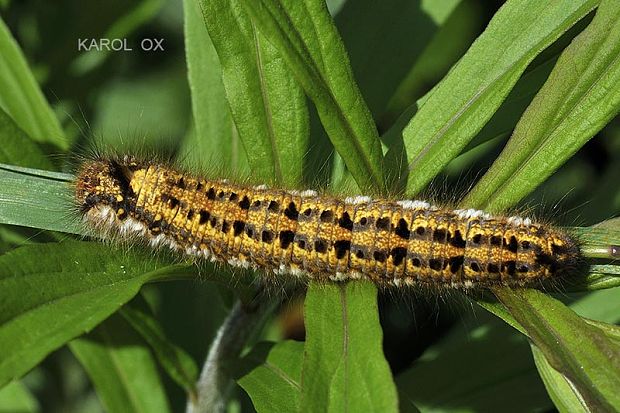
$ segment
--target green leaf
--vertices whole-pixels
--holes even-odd
[[[184,0],[184,27],[188,76],[191,93],[194,131],[185,138],[181,150],[182,158],[194,165],[203,165],[211,163],[215,163],[226,170],[233,171],[247,164],[247,159],[231,116],[222,79],[222,71],[217,54],[206,28],[198,2],[194,0]]]
[[[586,323],[587,323],[594,327],[598,329],[610,339],[616,346],[620,347],[620,326],[618,326],[598,321],[585,319]]]
[[[58,244],[43,244],[24,246],[0,256],[0,365],[0,385],[19,377],[36,365],[48,354],[73,338],[91,329],[132,298],[144,283],[169,275],[190,271],[193,269],[179,265],[172,265],[147,253],[140,253],[136,247],[126,253],[118,253],[109,245],[84,242],[66,241]]]
[[[139,333],[152,349],[160,363],[173,380],[187,391],[191,397],[195,398],[195,385],[198,375],[198,369],[192,358],[183,350],[168,340],[164,333],[162,328],[151,312],[147,304],[141,296],[137,296],[134,300],[121,308],[119,312],[122,317]]]
[[[296,78],[315,105],[323,125],[337,152],[341,155],[360,188],[384,189],[384,184],[381,146],[373,119],[354,80],[345,48],[326,7],[324,1],[310,0],[262,0],[260,1],[243,2],[245,9],[250,13],[259,29],[278,49]]]
[[[92,381],[99,397],[106,410],[112,412],[170,412],[170,407],[158,373],[155,359],[142,339],[124,319],[118,315],[113,315],[90,333],[69,343],[69,347],[84,367]]]
[[[7,413],[33,413],[41,411],[37,400],[21,382],[17,381],[12,381],[1,389],[0,390],[0,412]]]
[[[274,47],[269,43],[247,15],[238,0],[200,0],[205,23],[219,57],[226,94],[235,123],[245,149],[252,172],[256,178],[291,185],[299,184],[302,178],[303,160],[307,147],[309,132],[308,115],[305,98],[301,89],[289,72],[282,58]]]
[[[72,202],[71,188],[69,182],[73,179],[72,175],[51,172],[33,169],[14,167],[10,165],[0,165],[0,215],[0,223],[79,234],[83,232]]]
[[[587,294],[586,296],[570,304],[570,308],[584,318],[585,322],[594,325],[598,328],[601,328],[600,323],[587,319],[592,318],[610,323],[615,323],[620,321],[620,289],[607,289]],[[517,330],[527,336],[527,331],[515,319],[501,303],[482,300],[478,298],[477,302],[479,305],[500,318]]]
[[[388,102],[403,79],[418,60],[422,53],[460,2],[460,0],[412,2],[408,0],[393,0],[387,1],[361,0],[353,2],[347,2],[335,18],[335,20],[350,58],[351,66],[360,89],[369,107],[376,118],[382,114]],[[376,22],[390,22],[381,24]]]
[[[0,56],[4,57],[0,61],[0,107],[12,117],[17,125],[32,139],[38,142],[53,144],[64,150],[68,149],[68,143],[57,119],[42,93],[19,47],[1,18],[0,19]]]
[[[463,150],[463,153],[494,138],[501,136],[508,136],[512,131],[529,104],[547,79],[557,59],[553,58],[541,63],[527,71],[518,81],[497,110],[476,136]]]
[[[620,266],[614,259],[611,247],[620,245],[620,222],[616,219],[597,224],[590,227],[580,227],[570,228],[570,232],[576,236],[580,244],[580,248],[584,257],[591,259],[611,260],[606,264],[598,264],[593,261],[589,268],[589,274],[566,285],[568,291],[590,291],[611,288],[620,286]]]
[[[495,138],[506,136],[511,132],[536,93],[544,83],[552,69],[556,59],[552,58],[541,62],[537,66],[535,61],[518,81],[497,110],[485,125],[476,135],[462,150],[461,155]],[[414,104],[408,108],[382,137],[383,142],[390,147],[386,155],[386,161],[398,164],[402,169],[407,167],[403,165],[405,150],[402,138],[402,132],[404,128],[416,112],[424,103],[432,93],[431,90]],[[400,174],[404,176],[406,172],[401,170]],[[447,164],[447,168],[455,164]]]
[[[499,411],[506,412],[543,411],[553,407],[532,362],[527,338],[523,336],[490,314],[476,313],[456,325],[436,343],[428,347],[420,358],[416,360],[412,367],[399,374],[396,378],[402,405],[413,404],[423,411],[475,411],[486,412]]]
[[[456,5],[451,1],[439,2],[431,0],[422,0],[420,6],[438,27],[431,40],[424,49],[391,98],[387,109],[388,113],[381,121],[390,123],[407,109],[409,105],[427,92],[429,86],[438,83],[465,52],[484,28],[486,22],[481,19],[481,4],[468,1],[461,1]]]
[[[589,291],[593,291],[620,287],[620,265],[616,264],[602,265],[595,264],[590,266],[589,273],[580,280],[573,284],[567,285],[566,290],[570,292]]]
[[[570,308],[582,317],[588,322],[592,319],[607,323],[616,323],[620,322],[620,287],[613,289],[609,289],[586,294],[581,298],[570,304]]]
[[[389,367],[383,355],[382,342],[382,333],[378,318],[377,297],[377,288],[369,282],[361,281],[344,285],[310,283],[306,298],[304,319],[306,326],[306,340],[303,363],[301,397],[301,411],[325,411],[329,412],[356,411],[397,412],[397,396]]]
[[[579,405],[586,403],[577,386],[572,385],[566,389],[567,377],[554,369],[544,357],[543,353],[533,345],[532,347],[533,354],[540,374],[549,392],[557,407],[561,409],[566,403],[570,406]],[[614,323],[620,320],[619,303],[618,296],[620,289],[609,289],[592,293],[572,303],[570,307],[582,317],[590,317],[609,322]],[[607,337],[610,341],[610,347],[616,352],[620,351],[620,332],[617,326],[585,318],[581,319],[590,327],[590,334],[598,338]],[[523,327],[500,303],[490,303],[478,301],[481,306],[498,316],[525,335],[529,336],[530,326]],[[550,315],[542,313],[541,317],[549,318],[553,322],[553,314],[557,311],[555,307],[562,305],[555,302],[551,305],[543,302],[540,306],[547,308],[552,312]],[[562,342],[554,344],[554,348],[563,347]],[[574,327],[558,324],[562,328],[574,328]],[[579,334],[589,334],[582,330]],[[571,311],[564,307],[564,311]],[[599,375],[594,378],[600,380]],[[580,401],[575,404],[576,400]]]
[[[467,205],[498,210],[514,204],[550,174],[617,113],[617,100],[620,96],[612,85],[618,82],[620,72],[617,61],[620,30],[617,4],[603,2],[592,22],[561,55],[549,78],[520,121],[510,142],[496,163],[464,201]],[[613,364],[620,352],[616,343],[610,341],[601,330],[589,325],[562,304],[537,291],[495,289],[495,293],[545,356],[549,364],[569,380],[574,389],[591,409],[607,409],[620,403],[612,388],[619,386],[618,373],[620,366]]]
[[[513,0],[505,3],[495,15],[484,32],[443,80],[437,85],[403,132],[409,170],[408,180],[406,188],[409,195],[414,195],[426,186],[431,179],[453,159],[482,128],[497,109],[534,57],[591,10],[598,3],[593,0],[564,0],[552,3],[546,2]]]
[[[508,290],[497,288],[494,292],[516,320],[521,324],[534,344],[540,349],[551,366],[566,377],[592,411],[609,411],[620,407],[620,396],[617,391],[620,386],[620,347],[609,339],[601,330],[588,324],[571,310],[558,301],[537,290]]]
[[[33,142],[21,128],[19,128],[7,113],[0,107],[0,140],[3,144],[0,148],[0,162],[21,166],[52,170],[54,168],[36,143]]]
[[[539,185],[620,112],[620,90],[616,87],[620,82],[620,7],[616,0],[602,2],[592,22],[563,52],[548,79],[528,108],[517,125],[513,135],[503,151],[489,170],[466,197],[464,203],[486,209],[499,210],[512,206]]]
[[[569,381],[559,372],[550,366],[543,353],[533,344],[531,348],[535,363],[538,370],[547,390],[557,409],[561,412],[584,411],[588,411],[588,406],[579,396],[571,386]]]
[[[299,411],[301,384],[300,385],[303,359],[304,343],[292,341],[283,341],[276,344],[263,342],[256,345],[249,354],[244,357],[240,362],[253,370],[238,379],[238,383],[249,395],[258,413],[280,412],[295,412]]]
[[[566,387],[568,383],[566,377],[552,367],[544,357],[543,353],[535,346],[531,346],[536,365],[551,397],[560,411],[574,411],[576,406],[580,406],[585,402],[575,386]],[[582,317],[591,317],[613,323],[620,320],[619,302],[618,296],[620,289],[611,289],[589,294],[573,303],[569,306]],[[582,320],[593,328],[596,336],[608,336],[616,350],[620,347],[620,333],[617,326],[587,319]],[[489,303],[478,301],[481,306],[498,316],[526,336],[530,335],[500,303]],[[552,307],[551,312],[556,310]]]
[[[617,57],[620,51],[618,44],[620,8],[613,2],[603,2],[592,22],[562,54],[549,78],[520,121],[512,138],[500,158],[463,202],[469,205],[498,210],[514,204],[550,174],[617,113],[619,95],[613,85],[619,81],[620,69]],[[620,352],[617,343],[610,341],[601,330],[588,324],[563,305],[538,291],[495,289],[495,293],[545,356],[549,364],[568,379],[585,403],[593,409],[607,409],[620,403],[612,388],[619,386],[617,356]]]
[[[570,304],[571,308],[582,317],[587,317],[607,322],[592,321],[586,318],[584,321],[597,329],[615,342],[616,348],[620,347],[619,335],[620,328],[611,324],[620,321],[620,289],[615,288],[592,293]],[[549,365],[543,354],[536,346],[532,345],[532,352],[536,365],[548,391],[556,406],[562,412],[575,411],[577,406],[586,407],[581,397],[562,374]]]

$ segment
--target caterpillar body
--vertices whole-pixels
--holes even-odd
[[[225,180],[210,180],[179,171],[163,163],[144,161],[131,155],[113,159],[102,158],[86,161],[80,166],[75,183],[75,198],[86,225],[105,233],[142,238],[153,246],[166,246],[189,255],[306,279],[341,281],[368,279],[381,286],[426,285],[462,288],[500,285],[529,286],[559,279],[573,273],[580,258],[579,246],[568,234],[551,226],[533,222],[528,218],[495,216],[482,211],[443,209],[422,201],[409,200],[397,201],[360,196],[343,199],[321,195],[311,190],[295,191],[229,183]]]

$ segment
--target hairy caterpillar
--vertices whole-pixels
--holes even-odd
[[[164,245],[187,254],[244,267],[257,268],[307,279],[322,279],[336,281],[368,279],[379,285],[408,285],[423,284],[450,287],[489,287],[495,285],[528,286],[558,279],[574,271],[580,258],[579,247],[573,239],[559,229],[533,222],[526,218],[494,216],[479,210],[454,210],[442,209],[421,201],[393,201],[360,196],[343,199],[320,195],[312,190],[294,191],[237,185],[224,180],[208,180],[182,172],[162,163],[144,161],[132,156],[101,158],[84,162],[79,169],[75,185],[75,198],[86,225],[108,233],[140,237],[154,247]]]

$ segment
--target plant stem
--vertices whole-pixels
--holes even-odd
[[[232,310],[220,328],[212,344],[197,383],[197,395],[196,399],[189,398],[186,409],[186,413],[217,413],[225,411],[228,398],[233,382],[233,378],[229,367],[231,362],[237,358],[247,343],[261,328],[265,319],[274,308],[273,301],[267,300],[262,300],[258,304],[251,306],[237,301]]]

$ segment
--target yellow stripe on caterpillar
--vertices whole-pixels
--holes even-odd
[[[468,209],[450,210],[415,200],[392,201],[364,196],[341,198],[321,195],[312,190],[294,191],[257,186],[237,185],[224,180],[209,180],[182,172],[162,163],[153,163],[126,156],[119,159],[100,159],[83,162],[75,184],[75,198],[86,224],[105,233],[113,233],[142,238],[154,247],[166,246],[189,255],[306,279],[341,281],[368,279],[379,285],[393,286],[423,284],[450,287],[489,287],[494,285],[529,286],[564,277],[576,269],[581,254],[577,243],[564,232],[551,226],[532,222],[528,218],[495,216],[483,211]]]

